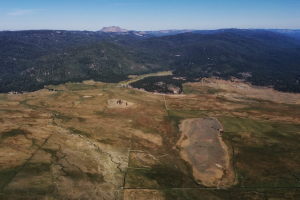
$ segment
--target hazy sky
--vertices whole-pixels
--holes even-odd
[[[175,29],[206,29],[229,28],[300,28],[300,0],[0,0],[0,30],[46,29],[88,30],[98,30],[105,26],[117,25],[127,29],[144,30]]]

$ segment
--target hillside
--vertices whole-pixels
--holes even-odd
[[[55,84],[70,81],[80,81],[93,78],[97,80],[113,82],[125,79],[128,74],[149,71],[144,64],[138,63],[132,58],[131,53],[125,48],[113,42],[116,37],[105,33],[87,32],[49,31],[27,31],[23,32],[4,32],[0,33],[1,54],[0,55],[0,79],[1,83],[0,92],[17,91],[32,91],[41,88],[45,85],[50,84]],[[120,36],[116,39],[122,39]]]
[[[228,78],[232,76],[243,78],[256,85],[273,86],[279,90],[286,91],[299,92],[300,70],[299,66],[300,60],[300,47],[298,41],[293,39],[276,33],[264,31],[225,30],[227,31],[210,34],[192,33],[187,33],[179,35],[156,38],[151,38],[141,42],[146,52],[150,50],[149,54],[153,54],[165,61],[164,65],[173,66],[175,75],[187,77],[188,79],[202,77],[218,76],[224,78]]]
[[[19,91],[33,91],[39,89],[48,84],[57,84],[69,81],[81,81],[91,79],[108,82],[114,82],[126,79],[128,75],[168,70],[173,70],[175,76],[186,77],[189,81],[197,78],[217,76],[226,79],[232,76],[243,78],[256,85],[271,86],[280,91],[300,92],[300,44],[298,40],[276,32],[261,30],[250,30],[226,29],[215,31],[196,31],[174,35],[172,31],[166,36],[156,36],[150,32],[140,35],[133,31],[118,33],[111,32],[65,31],[34,31],[0,32],[0,92]]]

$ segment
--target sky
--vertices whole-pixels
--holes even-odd
[[[133,30],[155,30],[178,29],[202,29],[239,28],[271,28],[300,29],[300,0],[0,0],[0,30],[20,30],[39,29],[74,30],[89,30],[94,31],[99,30],[105,26],[119,26],[126,29]]]

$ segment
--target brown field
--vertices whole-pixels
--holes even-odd
[[[222,141],[221,134],[223,128],[217,119],[211,118],[195,118],[193,119],[187,119],[182,121],[180,125],[180,129],[182,133],[177,145],[180,150],[181,157],[191,165],[193,169],[193,175],[196,181],[200,182],[199,183],[209,187],[216,187],[220,188],[225,187],[229,187],[233,185],[235,181],[235,175],[232,168],[232,164],[226,144]]]
[[[249,98],[253,98],[271,101],[278,103],[296,104],[300,104],[300,94],[286,93],[280,92],[275,90],[271,88],[266,87],[254,86],[250,84],[237,79],[234,79],[230,81],[212,78],[205,78],[199,83],[194,84],[197,87],[204,87],[213,88],[220,91],[219,96],[223,96],[229,99],[237,101],[241,99]]]
[[[242,90],[232,89],[236,83],[224,81],[222,87],[213,83],[193,83],[184,85],[184,95],[159,95],[128,88],[120,88],[118,84],[108,84],[91,81],[80,83],[68,83],[56,86],[47,86],[57,91],[50,91],[46,89],[24,94],[0,94],[0,199],[168,199],[181,199],[299,199],[300,175],[300,157],[298,153],[300,149],[300,113],[299,96],[293,94],[281,93],[265,88],[248,87],[251,92],[244,94]],[[176,145],[181,136],[179,124],[182,120],[216,117],[223,126],[222,141],[217,142],[216,137],[212,138],[217,149],[208,152],[218,155],[209,159],[210,167],[216,162],[221,166],[229,166],[228,161],[223,156],[229,155],[236,180],[236,184],[223,183],[219,185],[211,184],[209,189],[204,182],[196,180],[193,171],[193,165],[180,157],[181,152]],[[204,154],[200,150],[195,153],[201,157],[193,160],[199,164]],[[207,122],[200,125],[207,128],[206,134],[211,131]],[[115,102],[122,99],[121,105]],[[220,191],[218,187],[228,188]],[[224,143],[229,150],[224,150]],[[215,132],[208,137],[216,136]],[[192,150],[190,156],[195,156]]]

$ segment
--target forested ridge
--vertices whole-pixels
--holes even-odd
[[[81,31],[52,31],[48,30],[38,31],[6,31],[0,32],[0,92],[19,91],[31,91],[39,89],[48,84],[57,84],[69,81],[79,81],[91,79],[107,82],[117,82],[126,79],[129,74],[139,74],[164,70],[173,70],[174,76],[183,77],[189,80],[205,77],[217,76],[223,78],[235,77],[242,78],[256,85],[271,86],[278,90],[292,92],[300,92],[300,41],[295,37],[274,31],[264,30],[249,30],[228,29],[216,31],[198,31],[160,36],[147,34],[141,36],[134,32],[122,33],[112,33]],[[169,77],[164,80],[171,80]]]

